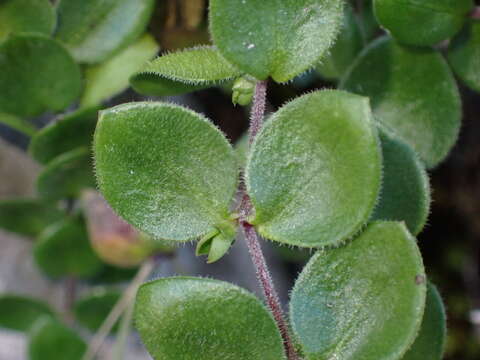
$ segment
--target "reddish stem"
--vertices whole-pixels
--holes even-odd
[[[474,8],[471,13],[470,16],[473,19],[480,20],[480,6],[478,6]]]
[[[266,104],[267,81],[259,81],[256,85],[250,119],[249,136],[249,144],[251,145],[256,136],[262,127]]]
[[[66,278],[64,287],[65,289],[65,297],[64,301],[65,315],[65,321],[70,325],[72,325],[74,321],[73,308],[76,299],[77,287],[77,280],[74,276],[70,276]]]

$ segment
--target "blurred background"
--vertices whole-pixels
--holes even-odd
[[[418,238],[428,275],[443,296],[448,316],[448,340],[445,358],[449,360],[480,360],[480,95],[460,84],[464,115],[460,138],[448,159],[430,173],[433,192],[433,201],[428,224]],[[81,317],[103,319],[135,273],[136,266],[126,270],[104,265],[100,274],[88,279],[73,282],[68,278],[53,278],[45,275],[32,259],[33,242],[31,238],[0,229],[0,294],[13,293],[41,299],[63,314],[67,320],[78,302],[99,295],[101,305],[86,310],[87,315],[79,311]],[[147,29],[160,45],[161,51],[169,51],[210,42],[206,24],[207,0],[159,0]],[[258,293],[255,277],[243,239],[238,239],[229,255],[214,264],[206,265],[205,259],[194,257],[194,246],[186,245],[158,259],[153,277],[181,274],[202,275],[230,281]],[[30,138],[0,123],[0,200],[21,197],[30,198],[36,196],[36,179],[42,167],[27,153]],[[214,88],[185,95],[161,99],[185,105],[204,114],[218,125],[233,143],[239,140],[247,128],[248,108],[232,105],[231,94],[227,88]],[[294,280],[310,256],[309,252],[280,248],[266,241],[263,246],[283,303],[287,303],[289,290]],[[336,87],[336,82],[318,71],[312,71],[285,85],[269,84],[268,109],[272,112],[287,101],[310,90]],[[27,360],[27,337],[25,333],[0,328],[0,360]],[[125,359],[149,359],[136,336],[128,337],[128,351]],[[107,102],[106,107],[127,102],[158,98],[144,97],[128,89]],[[84,339],[91,339],[99,324],[90,325],[88,319],[75,326]],[[357,16],[368,17],[368,2],[351,1]],[[51,122],[56,114],[46,114],[32,120],[36,127],[40,128]],[[106,341],[102,349],[103,358],[108,359],[115,338]],[[378,27],[372,25],[370,39],[383,33]],[[100,295],[110,293],[110,298]]]

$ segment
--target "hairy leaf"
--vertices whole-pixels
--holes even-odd
[[[472,89],[480,93],[480,20],[472,20],[451,42],[448,51],[448,59],[456,75],[467,85]]]
[[[84,222],[80,218],[72,217],[63,220],[50,226],[43,232],[35,243],[34,248],[34,258],[39,268],[49,276],[54,277],[70,276],[87,277],[91,277],[101,270],[102,264],[90,246]]]
[[[370,97],[375,118],[398,135],[401,139],[414,148],[421,158],[429,168],[433,167],[445,158],[455,143],[459,132],[461,116],[461,101],[455,80],[447,64],[438,52],[427,48],[403,47],[386,36],[375,41],[362,52],[342,81],[341,87],[359,94]]]
[[[238,171],[234,151],[221,132],[202,116],[179,106],[162,103],[150,103],[142,102],[121,105],[102,112],[96,132],[94,146],[97,177],[100,189],[108,202],[117,213],[136,228],[156,238],[183,241],[195,239],[217,230],[222,234],[228,235],[235,232],[234,224],[229,220],[229,207],[236,190]]]
[[[96,289],[76,302],[74,306],[75,319],[83,326],[95,333],[100,327],[122,295],[117,291],[103,289]]]
[[[381,169],[381,158],[379,144],[367,98],[340,91],[319,91],[298,98],[286,105],[273,115],[254,142],[246,168],[246,186],[255,209],[255,216],[251,220],[263,237],[301,247],[315,247],[340,243],[357,233],[371,215],[380,189]]]
[[[445,346],[446,334],[446,316],[444,306],[441,298],[437,290],[433,285],[429,283],[427,289],[426,306],[420,331],[413,345],[404,356],[401,360],[442,360]]]
[[[133,87],[136,91],[142,94],[159,96],[174,95],[197,90],[213,86],[218,83],[232,79],[241,75],[241,72],[223,58],[215,48],[210,46],[202,46],[160,56],[146,65],[137,73],[132,76],[130,80]]]
[[[354,60],[363,47],[364,41],[360,24],[350,5],[346,5],[344,11],[343,25],[339,35],[330,50],[328,55],[324,57],[316,68],[322,77],[329,79],[339,80]]]
[[[100,64],[87,68],[85,73],[86,83],[85,89],[81,101],[81,107],[87,107],[96,105],[120,93],[129,87],[129,77],[137,71],[149,60],[157,54],[159,47],[154,38],[146,33],[143,37],[110,59]]]
[[[95,129],[99,107],[92,107],[78,110],[60,117],[56,120],[36,133],[32,138],[29,147],[29,152],[33,158],[43,164],[50,162],[56,157],[64,153],[75,149],[79,147],[90,147],[93,140],[93,134]]]
[[[382,190],[372,218],[375,219],[404,221],[409,230],[412,234],[417,235],[423,228],[428,217],[430,205],[430,189],[428,177],[424,167],[412,149],[406,144],[394,136],[388,135],[384,130],[381,134],[381,139],[383,154],[383,173]]]
[[[332,359],[353,360],[368,359],[397,360],[402,356],[414,340],[419,329],[425,304],[426,282],[421,256],[414,239],[403,224],[392,222],[375,222],[367,227],[362,234],[344,247],[318,251],[309,262],[296,282],[291,296],[290,315],[293,330],[309,360]]]
[[[48,110],[59,111],[67,107],[79,96],[81,88],[81,76],[79,68],[67,51],[56,41],[40,34],[11,35],[7,40],[0,44],[0,67],[1,71],[0,82],[0,112],[3,112],[23,117],[34,116]]]
[[[52,32],[56,21],[55,12],[51,3],[47,0],[5,0],[0,2],[0,41],[5,40],[10,34],[22,32],[39,33],[50,35]]]
[[[53,159],[40,173],[37,179],[36,185],[38,194],[46,199],[53,200],[58,200],[65,198],[78,197],[83,189],[91,187],[95,187],[95,179],[94,177],[90,149],[82,147],[65,153]]]
[[[281,337],[272,316],[254,295],[229,283],[209,279],[178,277],[156,280],[142,285],[138,292],[135,307],[135,323],[145,346],[155,360],[210,360],[214,359],[231,360],[280,360],[285,358]]]
[[[18,331],[28,331],[34,323],[37,320],[43,316],[55,316],[49,305],[39,300],[23,296],[11,294],[0,295],[0,327]]]
[[[60,0],[58,7],[59,24],[56,33],[56,38],[64,43],[71,52],[76,60],[83,63],[96,63],[104,61],[133,42],[144,32],[154,8],[155,0],[138,0],[134,1],[128,0]]]
[[[38,235],[49,225],[61,219],[64,215],[64,213],[51,204],[46,203],[40,200],[34,199],[27,199],[20,198],[14,199],[0,201],[0,228],[23,235],[33,237]]]
[[[454,35],[459,31],[465,22],[468,14],[474,6],[473,0],[374,0],[374,7],[376,16],[382,27],[386,28],[399,42],[412,45],[433,45]]]
[[[85,342],[71,329],[52,319],[40,319],[35,325],[31,332],[28,347],[28,352],[29,360],[80,360],[87,348]]]
[[[277,82],[284,82],[292,79],[317,63],[333,43],[341,24],[343,0],[275,0],[271,1],[257,0],[210,0],[210,29],[214,43],[227,60],[238,66],[241,70],[260,79],[265,79],[270,76]]]
[[[21,118],[14,115],[4,113],[0,113],[0,123],[5,125],[22,133],[28,136],[33,136],[37,130],[35,126]]]

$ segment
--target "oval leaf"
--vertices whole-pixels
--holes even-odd
[[[404,221],[409,230],[412,234],[417,235],[423,228],[428,217],[430,206],[430,189],[428,177],[424,167],[412,149],[400,140],[382,130],[381,135],[381,139],[383,155],[383,174],[382,189],[379,198],[379,202],[376,207],[372,218],[380,220],[389,220]]]
[[[129,87],[129,77],[137,71],[149,60],[157,54],[159,47],[154,38],[146,33],[143,37],[104,63],[87,68],[85,73],[86,83],[85,89],[81,101],[81,107],[87,107],[96,105],[120,93]]]
[[[144,32],[154,8],[155,0],[138,0],[134,1],[128,0],[61,0],[58,6],[59,25],[56,31],[56,38],[65,44],[76,60],[82,63],[96,63],[106,60],[135,40]]]
[[[396,360],[400,358],[412,343],[419,329],[424,308],[426,288],[424,270],[420,253],[414,239],[403,224],[391,222],[379,222],[371,224],[359,237],[343,247],[318,251],[307,264],[296,283],[291,296],[290,315],[293,330],[309,360],[338,359],[346,360],[369,359]]]
[[[61,219],[64,215],[64,213],[52,205],[36,199],[12,199],[0,201],[0,228],[23,235],[33,237],[38,235],[49,225]]]
[[[315,247],[339,243],[355,234],[371,215],[380,189],[381,169],[381,158],[379,145],[367,98],[339,91],[321,91],[305,95],[289,103],[272,116],[254,142],[246,168],[246,186],[255,209],[255,216],[251,220],[263,237],[301,247]]]
[[[12,294],[5,294],[0,296],[0,327],[18,331],[28,331],[37,320],[44,316],[55,316],[49,305],[36,299]]]
[[[282,1],[246,0],[241,1],[223,0],[210,0],[210,29],[214,43],[225,58],[247,73],[260,79],[265,79],[270,76],[277,82],[285,82],[292,79],[317,63],[333,43],[341,24],[342,18],[343,0],[304,0]]]
[[[460,34],[451,41],[448,51],[448,59],[456,75],[467,85],[472,89],[480,93],[480,21],[474,20],[465,27]]]
[[[82,190],[89,187],[95,187],[95,182],[91,160],[91,154],[89,148],[78,148],[61,155],[52,160],[39,174],[36,185],[38,194],[46,199],[53,200],[59,200],[65,198],[78,197]]]
[[[374,7],[376,16],[382,27],[386,28],[399,42],[412,45],[433,45],[454,35],[459,31],[465,22],[469,13],[473,7],[473,0],[374,0]]]
[[[403,356],[402,360],[440,360],[443,358],[446,336],[446,316],[444,306],[441,298],[437,290],[433,285],[429,283],[427,289],[427,294],[425,310],[420,331],[414,343],[407,353]]]
[[[142,94],[160,96],[175,95],[200,89],[212,86],[218,83],[232,79],[241,75],[241,72],[232,65],[226,61],[214,47],[203,46],[184,50],[177,52],[164,55],[157,58],[145,66],[137,73],[132,76],[130,80],[133,87],[136,91]]]
[[[47,0],[10,0],[0,2],[0,41],[4,40],[12,33],[26,32],[35,33],[41,33],[47,35],[51,34],[55,25],[56,19],[55,12],[51,3]]]
[[[97,289],[91,293],[76,302],[74,306],[75,319],[83,326],[93,332],[97,331],[105,320],[115,305],[119,301],[121,294],[117,291],[108,291],[104,289]]]
[[[93,140],[93,134],[96,126],[98,107],[94,107],[86,109],[81,109],[63,116],[37,132],[32,138],[29,147],[29,152],[33,158],[43,164],[45,164],[52,160],[57,156],[80,147],[90,147]]]
[[[234,151],[221,132],[202,116],[179,106],[161,103],[132,103],[118,106],[102,112],[96,132],[94,146],[97,178],[101,190],[105,198],[116,212],[127,221],[140,230],[155,237],[170,240],[185,241],[201,237],[215,230],[227,233],[235,232],[233,223],[229,219],[229,207],[236,190],[238,171]]]
[[[52,225],[46,229],[35,243],[34,248],[34,259],[41,270],[51,277],[72,276],[85,277],[89,277],[94,275],[101,270],[102,264],[93,251],[90,245],[84,222],[77,218],[69,218]]]
[[[433,167],[445,158],[455,143],[459,132],[461,116],[461,101],[455,80],[447,64],[438,52],[427,48],[416,48],[402,47],[386,36],[374,42],[365,49],[358,58],[342,82],[341,87],[353,92],[370,97],[375,118],[398,135],[401,139],[414,148],[421,158],[429,168]]]
[[[25,34],[11,36],[4,42],[0,44],[0,68],[2,72],[0,79],[0,111],[24,117],[34,116],[48,110],[58,111],[64,109],[74,101],[80,93],[81,87],[81,77],[80,70],[67,51],[57,42],[43,35]]]
[[[142,285],[138,292],[135,307],[135,324],[147,349],[155,360],[209,360],[213,359],[238,360],[279,360],[285,358],[281,337],[272,316],[255,296],[229,283],[208,279],[179,277],[156,280]]]
[[[0,123],[20,132],[27,136],[32,136],[36,133],[37,129],[36,127],[27,121],[19,117],[12,115],[4,113],[0,113]]]
[[[50,319],[40,319],[35,325],[31,332],[28,347],[29,360],[77,360],[81,360],[87,348],[86,344],[75,332],[58,322]]]

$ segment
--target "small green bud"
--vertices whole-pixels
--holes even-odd
[[[236,79],[233,85],[232,90],[233,91],[232,96],[232,101],[234,105],[241,104],[239,105],[245,106],[249,104],[252,100],[254,94],[255,86],[255,82],[252,78],[242,77],[237,79]]]

